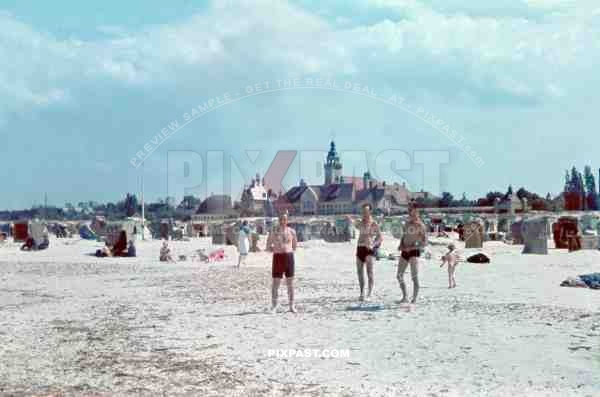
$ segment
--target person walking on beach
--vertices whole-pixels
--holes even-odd
[[[404,279],[404,274],[409,264],[411,275],[413,282],[413,297],[411,303],[414,304],[416,303],[419,290],[418,269],[418,261],[422,251],[425,247],[427,243],[427,236],[425,226],[419,217],[418,211],[416,207],[410,205],[409,210],[409,218],[404,227],[404,231],[400,242],[399,249],[401,252],[399,259],[397,271],[397,277],[402,293],[402,298],[400,303],[407,303],[407,296],[406,285]]]
[[[370,298],[373,288],[374,283],[373,270],[373,266],[375,254],[375,249],[381,245],[382,241],[382,235],[379,227],[372,217],[371,212],[371,205],[365,204],[362,208],[362,219],[358,224],[359,234],[356,253],[356,265],[360,291],[359,301],[365,301],[364,290],[365,285],[364,274],[365,266],[367,271],[368,283],[368,287],[367,298]]]
[[[242,263],[248,254],[250,245],[249,238],[251,234],[251,230],[248,224],[248,220],[244,220],[240,228],[239,234],[238,245],[239,257],[237,267],[239,269]]]
[[[294,252],[297,246],[297,241],[296,232],[292,228],[288,226],[288,216],[286,212],[279,216],[279,225],[275,226],[269,234],[265,248],[273,253],[272,262],[272,305],[271,312],[276,313],[278,305],[278,292],[284,273],[286,278],[289,303],[289,310],[294,313],[297,313],[294,303],[294,283],[295,265]]]
[[[449,251],[442,257],[442,263],[440,267],[443,267],[446,263],[448,267],[448,273],[449,289],[456,287],[455,272],[458,261],[458,255],[455,249],[455,245],[451,243],[447,246]]]

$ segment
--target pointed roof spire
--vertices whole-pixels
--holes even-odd
[[[331,163],[332,162],[336,161],[337,157],[337,153],[336,149],[335,142],[332,140],[330,144],[330,149],[327,156],[327,161]]]

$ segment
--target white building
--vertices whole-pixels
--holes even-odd
[[[268,187],[264,183],[264,179],[261,179],[260,175],[258,172],[255,177],[251,182],[249,186],[244,186],[240,206],[240,211],[243,216],[262,216],[266,214],[271,206]]]

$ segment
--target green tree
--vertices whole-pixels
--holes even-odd
[[[577,170],[575,166],[572,166],[571,173],[564,193],[565,205],[565,209],[570,210],[581,210],[585,208],[585,188],[582,175]]]
[[[442,196],[439,202],[439,206],[442,207],[449,207],[453,204],[454,200],[454,198],[452,194],[448,192],[444,192],[443,191]]]
[[[586,166],[584,169],[584,174],[585,184],[587,192],[586,199],[586,208],[590,210],[598,210],[598,194],[596,189],[596,185],[595,178],[593,174],[590,166]]]
[[[458,206],[462,207],[471,206],[472,204],[472,202],[468,200],[464,191],[460,201],[458,202]]]
[[[486,203],[484,203],[488,206],[491,206],[495,204],[497,198],[498,199],[502,200],[506,195],[498,191],[494,191],[492,192],[488,192],[486,195]]]
[[[190,210],[197,209],[201,203],[201,199],[198,198],[192,195],[187,195],[185,196],[184,196],[179,206],[181,208],[186,210]]]

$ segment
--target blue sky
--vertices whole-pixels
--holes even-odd
[[[183,114],[214,97],[243,92],[248,85],[281,79],[321,78],[367,85],[382,98],[401,97],[414,113],[420,107],[447,123],[485,163],[480,167],[449,138],[413,114],[373,98],[342,91],[303,89],[268,92],[227,104],[199,118],[175,133],[148,158],[143,169],[148,199],[182,194],[185,187],[200,185],[189,191],[202,196],[223,191],[222,174],[229,175],[229,155],[243,172],[233,171],[230,185],[238,186],[257,171],[266,171],[277,150],[324,151],[333,135],[345,159],[345,175],[360,174],[368,167],[387,180],[406,181],[412,188],[480,196],[489,190],[524,185],[541,194],[561,191],[565,169],[574,166],[600,168],[597,114],[600,80],[594,66],[600,64],[600,6],[593,0],[508,0],[489,2],[460,0],[254,1],[131,0],[102,2],[102,6],[80,1],[3,0],[0,4],[0,155],[4,162],[0,208],[20,208],[41,203],[47,191],[50,203],[117,200],[127,192],[139,192],[141,171],[130,164],[131,158],[173,120],[183,121]],[[306,153],[302,162],[295,160],[283,184],[290,187],[302,176],[314,183],[322,178],[316,172],[319,153]],[[448,152],[449,163],[441,165],[440,179],[424,178],[424,166],[415,163],[414,151]],[[203,166],[193,165],[188,179],[180,179],[184,161],[169,167],[169,151],[196,150],[203,158]],[[406,152],[410,162],[402,155],[387,157],[390,166],[375,166],[375,157],[386,149]],[[224,151],[225,165],[209,161],[206,151]],[[254,164],[244,155],[247,150],[262,151]]]

